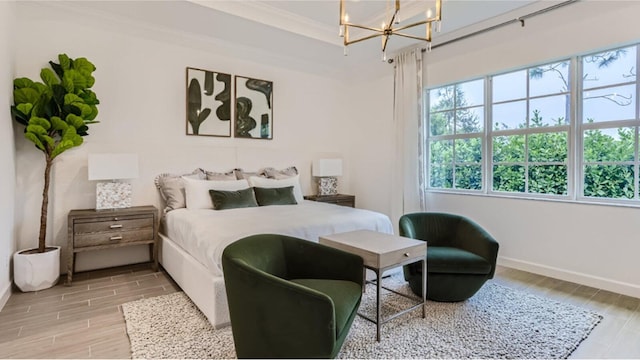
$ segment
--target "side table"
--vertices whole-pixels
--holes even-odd
[[[377,277],[375,282],[377,287],[376,298],[376,320],[360,314],[365,319],[376,324],[376,340],[380,342],[380,329],[381,325],[397,317],[422,306],[422,316],[425,317],[426,291],[426,262],[427,242],[368,230],[353,231],[329,235],[320,237],[319,243],[361,256],[364,261],[364,267],[374,271]],[[385,319],[381,318],[380,294],[382,286],[382,274],[387,270],[412,263],[422,261],[423,268],[422,277],[423,283],[422,302],[392,315]],[[391,289],[385,288],[399,295],[414,299],[406,295],[399,293]]]

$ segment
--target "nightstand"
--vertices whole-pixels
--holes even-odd
[[[351,207],[355,207],[355,195],[337,194],[335,195],[310,195],[304,196],[304,199],[313,201],[322,202]]]
[[[138,206],[129,208],[98,210],[93,209],[71,210],[68,215],[68,242],[67,285],[71,285],[73,274],[75,270],[75,258],[78,253],[112,248],[148,244],[150,257],[153,269],[157,271],[158,265],[157,250],[158,230],[158,210],[153,206]]]

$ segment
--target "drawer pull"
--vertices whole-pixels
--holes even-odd
[[[406,257],[409,257],[410,255],[410,253],[404,253],[405,258]]]
[[[124,226],[121,224],[113,224],[115,225],[110,225],[111,230],[112,229],[121,228]]]
[[[114,236],[109,238],[111,239],[109,240],[121,240],[124,238],[121,236]]]

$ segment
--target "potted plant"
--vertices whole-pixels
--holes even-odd
[[[56,157],[71,148],[81,145],[90,124],[97,123],[95,119],[98,113],[97,106],[99,102],[94,92],[90,89],[94,84],[95,80],[92,74],[96,67],[85,58],[70,59],[66,54],[59,54],[58,59],[59,63],[49,62],[51,68],[43,68],[40,73],[41,82],[33,81],[27,78],[15,78],[14,83],[14,103],[11,107],[11,114],[17,122],[25,126],[24,133],[25,138],[34,143],[36,148],[44,154],[45,161],[43,198],[41,208],[38,247],[19,251],[14,254],[14,283],[23,291],[35,291],[45,289],[55,285],[60,275],[60,246],[46,246],[48,195],[51,176],[51,168]]]

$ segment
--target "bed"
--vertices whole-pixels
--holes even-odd
[[[295,205],[275,205],[223,210],[179,208],[166,213],[163,219],[159,259],[164,268],[194,303],[205,315],[215,328],[220,328],[229,324],[229,317],[221,264],[221,254],[227,244],[246,236],[261,233],[272,233],[289,235],[317,242],[320,236],[341,232],[364,229],[393,234],[393,227],[388,217],[382,213],[330,204],[304,200]]]

